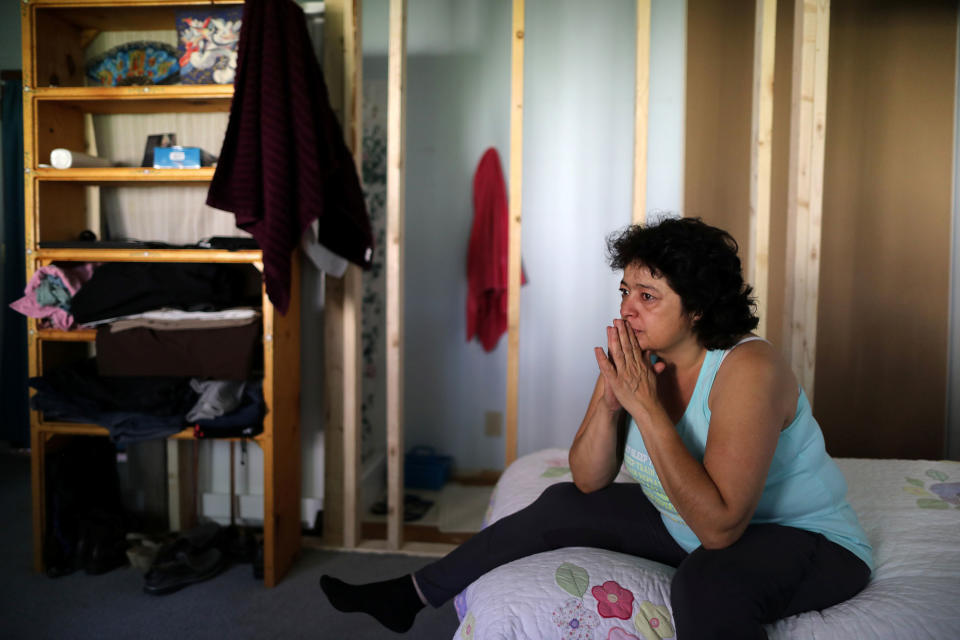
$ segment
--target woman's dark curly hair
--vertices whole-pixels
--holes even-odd
[[[738,338],[756,328],[758,324],[751,287],[744,282],[738,252],[738,244],[728,232],[708,225],[698,218],[664,218],[658,223],[647,225],[633,225],[606,238],[610,266],[618,271],[637,263],[647,267],[654,276],[666,278],[669,285],[680,297],[685,312],[694,319],[693,329],[701,345],[709,349],[725,349],[731,347]]]

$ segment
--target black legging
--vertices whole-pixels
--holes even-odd
[[[517,559],[553,549],[574,546],[601,548],[657,561],[677,568],[671,587],[671,600],[678,636],[686,640],[700,638],[767,638],[762,625],[800,612],[823,609],[852,597],[866,585],[871,571],[856,555],[822,536],[808,531],[774,524],[751,524],[737,542],[724,549],[709,550],[699,547],[688,555],[672,538],[639,484],[619,483],[586,495],[569,482],[552,485],[531,505],[490,525],[452,552],[415,573],[417,584],[431,605],[438,607],[490,570]]]

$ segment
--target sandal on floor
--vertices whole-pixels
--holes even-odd
[[[406,494],[404,501],[404,521],[409,522],[421,519],[429,510],[434,505],[433,501],[423,499],[413,494]],[[387,511],[387,506],[386,501],[378,501],[371,506],[371,513],[375,515],[386,515]]]
[[[162,595],[172,593],[192,584],[207,580],[217,575],[226,565],[223,554],[216,548],[210,548],[203,551],[190,553],[185,551],[178,551],[172,561],[155,565],[145,576],[144,592],[153,595]]]

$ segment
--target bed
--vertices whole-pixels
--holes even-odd
[[[876,571],[867,589],[848,601],[820,612],[809,612],[778,621],[766,628],[771,639],[814,638],[818,640],[960,638],[960,461],[837,459],[849,486],[848,496],[874,548]],[[455,599],[456,610],[461,621],[455,636],[456,640],[537,640],[551,638],[567,640],[656,640],[675,637],[669,594],[673,569],[663,564],[609,551],[574,547],[537,554],[498,568],[481,577]],[[504,472],[493,493],[485,520],[489,524],[524,507],[552,483],[571,480],[566,449],[548,449],[519,458]],[[623,470],[616,481],[633,482]]]

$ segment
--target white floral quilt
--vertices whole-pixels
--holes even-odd
[[[874,548],[875,573],[866,589],[850,600],[820,612],[809,612],[785,619],[767,627],[770,639],[863,640],[925,639],[940,640],[960,638],[960,463],[946,461],[837,459],[848,481],[848,496]],[[670,580],[674,570],[666,565],[609,551],[577,547],[537,554],[498,568],[481,577],[455,599],[461,621],[455,640],[656,640],[676,637],[670,603]],[[492,497],[485,522],[493,522],[528,505],[551,483],[571,480],[565,449],[550,449],[521,457],[504,472]],[[616,481],[633,482],[623,470]]]

